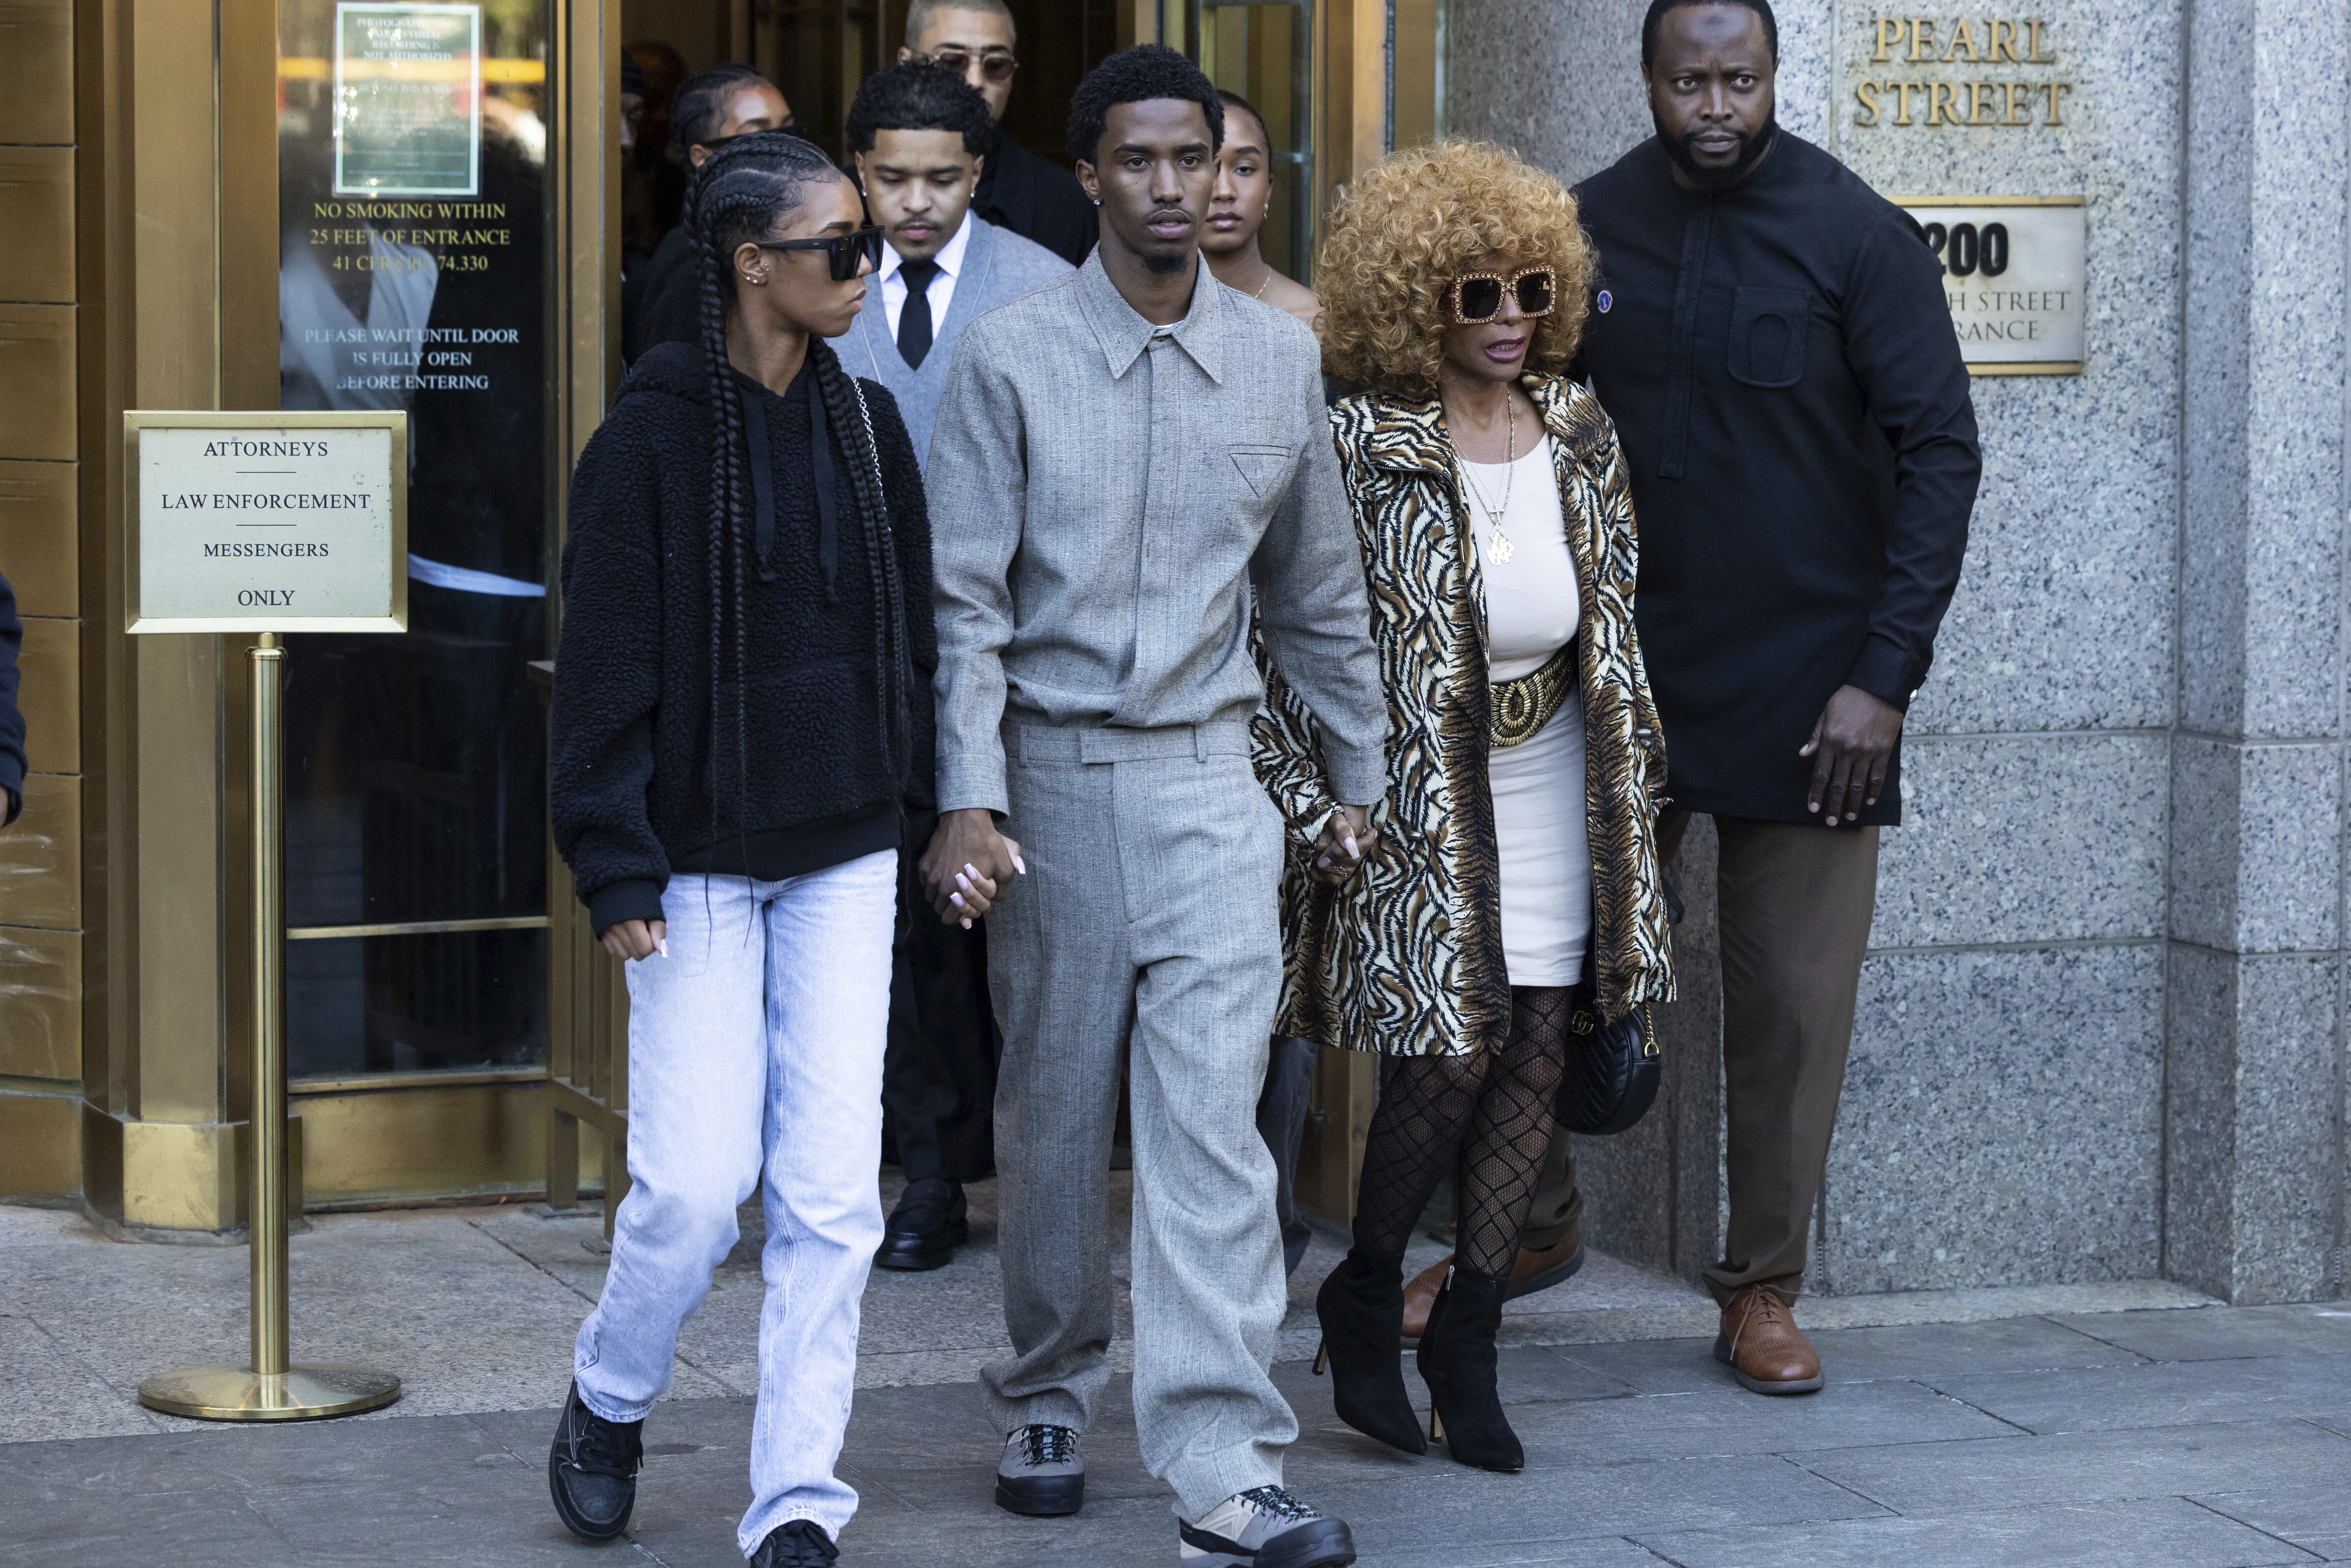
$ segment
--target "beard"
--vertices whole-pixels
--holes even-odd
[[[1173,275],[1185,269],[1193,259],[1192,253],[1172,254],[1153,252],[1144,254],[1142,259],[1147,271],[1160,275]]]
[[[1653,120],[1661,144],[1670,160],[1698,191],[1715,195],[1735,187],[1744,180],[1769,150],[1776,136],[1776,110],[1753,134],[1740,136],[1737,154],[1729,165],[1707,166],[1697,161],[1687,137],[1677,138],[1670,134],[1653,107]]]

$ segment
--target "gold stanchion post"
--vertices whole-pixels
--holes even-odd
[[[251,653],[255,1029],[250,1146],[253,1160],[249,1198],[251,1365],[184,1368],[151,1376],[140,1385],[139,1400],[151,1408],[178,1416],[223,1420],[287,1420],[341,1416],[381,1407],[400,1396],[397,1376],[353,1367],[289,1365],[287,1133],[287,1069],[285,1047],[282,675],[285,653],[274,634],[264,632]]]

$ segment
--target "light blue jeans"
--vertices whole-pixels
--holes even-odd
[[[861,1295],[884,1228],[878,1191],[883,1074],[898,856],[880,852],[802,877],[770,883],[737,876],[674,876],[664,894],[667,953],[626,965],[630,1000],[628,1192],[618,1211],[609,1272],[599,1301],[577,1335],[574,1375],[586,1406],[609,1421],[641,1420],[670,1385],[678,1331],[706,1296],[714,1270],[737,1239],[737,1208],[765,1179],[764,1303],[758,1343],[759,1383],[748,1468],[754,1500],[738,1528],[738,1545],[747,1558],[771,1531],[794,1519],[813,1520],[837,1539],[857,1507],[857,1492],[834,1474],[854,1387]]]

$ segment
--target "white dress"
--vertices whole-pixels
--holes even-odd
[[[1490,751],[1489,775],[1499,862],[1500,924],[1509,982],[1514,986],[1561,987],[1577,984],[1590,932],[1592,894],[1585,802],[1585,749],[1580,695],[1573,692],[1541,732],[1515,747]],[[1483,576],[1489,680],[1499,683],[1531,674],[1573,638],[1580,621],[1580,596],[1553,471],[1550,436],[1512,465],[1463,463],[1471,487],[1472,530]],[[1478,498],[1499,507],[1508,490],[1500,528],[1512,546],[1508,561],[1495,559],[1494,529]]]

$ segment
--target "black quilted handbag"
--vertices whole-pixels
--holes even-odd
[[[1593,940],[1588,941],[1582,978],[1573,996],[1566,1067],[1555,1105],[1559,1126],[1571,1134],[1610,1136],[1628,1130],[1646,1113],[1659,1091],[1662,1060],[1649,1005],[1643,1003],[1612,1023],[1602,1023],[1596,1003],[1596,922]]]

